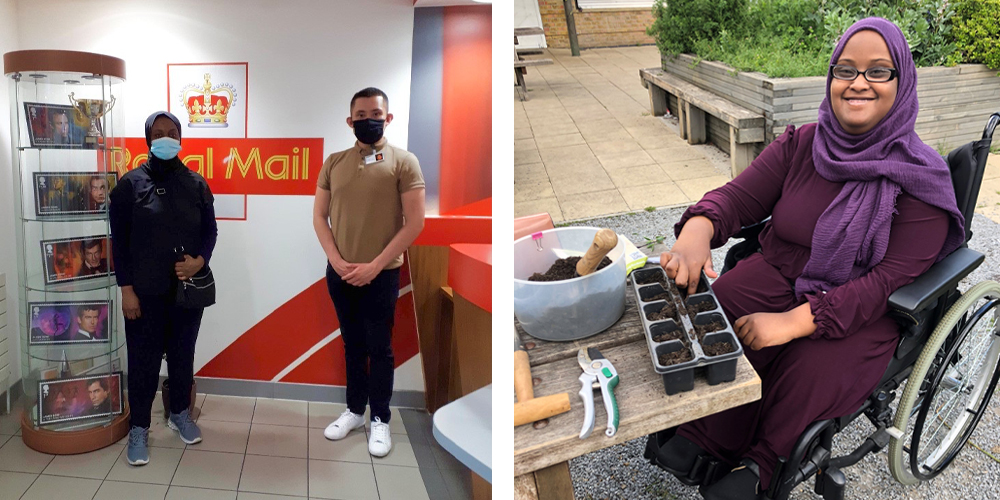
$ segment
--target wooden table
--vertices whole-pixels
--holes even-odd
[[[550,418],[545,426],[537,429],[532,424],[515,427],[514,447],[515,498],[519,500],[561,500],[574,498],[568,465],[570,459],[631,440],[696,419],[760,399],[760,379],[744,356],[738,360],[736,380],[709,387],[703,375],[696,375],[694,390],[669,396],[665,393],[661,376],[654,372],[633,293],[627,288],[625,311],[621,319],[605,332],[581,341],[557,343],[534,339],[517,324],[518,332],[528,352],[536,397],[565,392],[570,393],[571,408],[569,412]],[[579,439],[584,413],[582,402],[577,394],[581,388],[578,378],[582,371],[576,360],[578,350],[585,347],[597,347],[619,372],[620,382],[615,391],[620,413],[620,426],[614,437],[609,438],[604,435],[607,418],[599,391],[595,392],[595,429],[587,439]]]

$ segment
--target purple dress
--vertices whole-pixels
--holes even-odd
[[[884,372],[899,340],[898,325],[888,315],[887,297],[896,290],[930,268],[944,245],[950,215],[903,192],[898,197],[885,258],[868,273],[823,294],[811,294],[797,300],[793,285],[809,259],[815,223],[844,185],[826,180],[815,171],[812,158],[812,146],[816,124],[805,125],[796,130],[792,126],[757,157],[748,169],[731,182],[711,192],[685,212],[677,227],[681,227],[691,216],[704,215],[714,223],[713,249],[723,244],[742,227],[773,216],[760,235],[762,251],[746,258],[712,285],[730,322],[754,312],[785,312],[809,301],[817,328],[811,336],[757,351],[745,347],[744,353],[761,378],[763,399],[680,426],[678,432],[717,457],[734,464],[746,456],[760,465],[761,483],[766,488],[779,455],[788,457],[797,438],[814,421],[847,415],[857,410],[874,389]]]

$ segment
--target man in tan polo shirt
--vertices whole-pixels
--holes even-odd
[[[366,88],[352,97],[347,125],[353,128],[358,141],[349,149],[331,154],[324,163],[319,176],[313,213],[314,228],[327,257],[327,284],[337,314],[344,343],[347,375],[347,410],[325,429],[325,436],[333,441],[344,438],[350,431],[364,426],[365,405],[370,405],[372,419],[369,452],[375,456],[386,456],[391,448],[389,403],[393,387],[394,364],[391,340],[403,253],[423,229],[425,186],[417,159],[412,153],[388,144],[382,133],[394,118],[388,111],[388,97],[377,88]]]

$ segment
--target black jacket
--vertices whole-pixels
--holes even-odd
[[[133,286],[136,294],[159,295],[170,293],[177,281],[174,265],[176,261],[175,248],[183,248],[185,253],[193,257],[202,256],[207,266],[217,239],[217,228],[214,209],[214,198],[204,178],[187,168],[177,157],[165,162],[151,155],[148,162],[124,175],[110,194],[111,204],[109,212],[112,236],[112,253],[118,286]]]

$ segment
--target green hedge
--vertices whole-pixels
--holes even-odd
[[[965,62],[983,63],[992,69],[1000,69],[1000,0],[969,0],[958,5],[958,19],[955,24],[954,32],[957,45],[965,54]]]
[[[995,69],[1000,68],[1000,0],[793,0],[656,0],[653,10],[654,22],[647,32],[656,39],[661,52],[668,55],[689,52],[703,59],[721,61],[741,71],[758,71],[774,77],[821,76],[826,74],[832,50],[845,30],[859,19],[874,16],[890,19],[901,28],[908,41],[917,66],[952,66],[961,62],[982,62]]]

